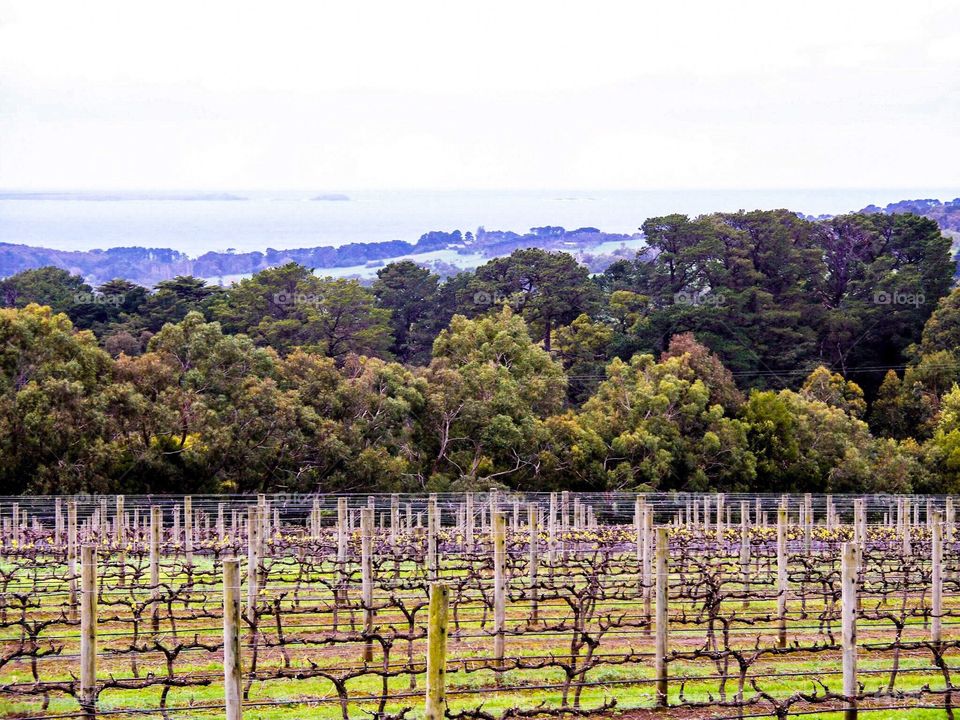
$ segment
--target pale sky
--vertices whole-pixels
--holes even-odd
[[[960,2],[781,2],[587,1],[308,2],[0,0],[0,187],[106,189],[622,188],[948,187],[960,182]]]

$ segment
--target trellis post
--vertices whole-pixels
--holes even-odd
[[[743,607],[748,609],[750,602],[749,603],[750,581],[750,547],[749,524],[749,505],[748,501],[741,501],[740,516],[741,523],[740,542],[740,555],[739,559],[743,578],[743,584],[744,594]]]
[[[787,508],[782,506],[778,509],[777,524],[777,587],[778,645],[781,649],[787,646],[787,624],[786,620],[788,584],[787,527]]]
[[[931,519],[931,550],[932,572],[931,605],[931,642],[938,647],[942,639],[942,615],[943,611],[942,600],[943,585],[942,576],[942,517],[940,512],[933,512]]]
[[[655,651],[656,707],[663,708],[668,707],[668,670],[667,666],[669,591],[668,560],[669,548],[667,528],[658,528],[656,538],[656,626]]]
[[[224,652],[223,656],[225,711],[226,720],[241,720],[242,714],[240,637],[240,584],[239,563],[236,558],[228,558],[223,561],[223,624]]]
[[[857,678],[857,579],[858,571],[857,548],[854,543],[844,543],[842,546],[841,567],[841,604],[843,693],[847,702],[844,716],[846,720],[856,720],[858,687]]]
[[[70,612],[70,616],[72,620],[76,619],[77,606],[78,602],[77,593],[77,567],[76,563],[77,559],[77,502],[71,499],[68,503],[67,559],[69,576]]]
[[[447,645],[448,623],[449,588],[445,585],[433,582],[430,586],[427,645],[425,720],[444,720],[446,712],[445,672]]]
[[[363,659],[365,663],[373,660],[373,641],[371,637],[373,630],[374,615],[373,604],[372,549],[374,518],[374,509],[370,507],[361,508],[360,522],[361,526],[361,586],[364,623],[364,633],[367,637],[364,644]]]
[[[528,503],[529,556],[529,574],[531,609],[531,622],[538,623],[538,590],[537,586],[539,558],[538,554],[539,546],[539,530],[538,525],[539,509],[536,503]]]
[[[96,546],[86,544],[82,547],[81,564],[82,581],[81,594],[81,631],[80,704],[86,716],[92,718],[96,716],[97,690],[96,686],[97,620],[97,579]]]
[[[151,620],[154,633],[159,631],[159,599],[160,595],[159,550],[162,534],[162,508],[154,504],[151,508],[151,518],[149,542],[149,567],[151,591]]]
[[[247,528],[247,553],[248,557],[247,570],[247,616],[252,628],[256,618],[256,610],[258,603],[259,587],[260,542],[259,535],[261,531],[260,509],[259,505],[249,505],[248,509]]]
[[[497,671],[497,685],[501,684],[502,680],[501,674],[503,665],[505,638],[506,574],[506,520],[504,512],[496,511],[492,517],[493,547],[494,576],[494,652]]]

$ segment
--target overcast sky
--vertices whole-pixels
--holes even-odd
[[[174,2],[0,0],[0,186],[8,188],[176,189],[551,188],[640,188],[949,187],[960,182],[960,2],[846,2],[639,1],[384,2]]]

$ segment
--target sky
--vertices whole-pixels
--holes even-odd
[[[784,2],[746,0],[583,2],[525,0],[469,2],[343,2],[145,1],[0,0],[0,187],[32,189],[570,189],[944,187],[960,184],[960,2]]]

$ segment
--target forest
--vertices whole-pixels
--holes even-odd
[[[320,277],[309,267],[293,263],[261,271],[226,289],[186,275],[146,288],[120,278],[91,287],[80,276],[52,267],[27,270],[0,281],[0,493],[337,491],[400,492],[486,489],[831,492],[960,492],[960,300],[950,242],[932,219],[910,214],[863,213],[816,220],[779,210],[652,218],[642,225],[648,248],[594,275],[567,253],[523,248],[445,280],[409,261],[386,264],[372,284]]]

